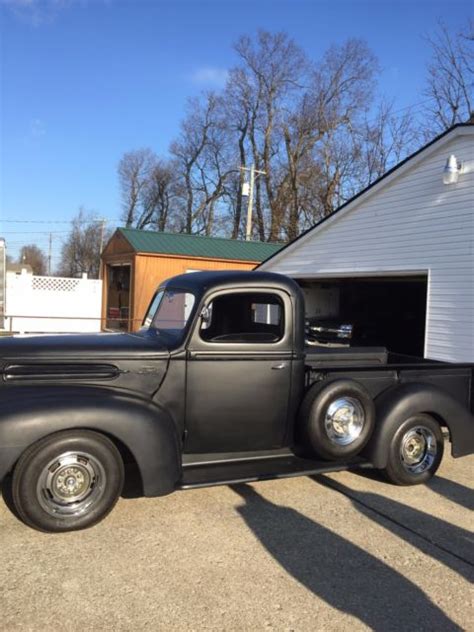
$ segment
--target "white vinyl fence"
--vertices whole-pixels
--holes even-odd
[[[34,276],[30,274],[18,274],[6,273],[6,315],[4,327],[6,331],[25,333],[72,332],[99,332],[101,327],[102,287],[102,280]]]

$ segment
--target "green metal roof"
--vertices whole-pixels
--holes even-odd
[[[126,228],[117,229],[126,239],[135,251],[140,253],[169,254],[212,259],[222,259],[261,262],[277,252],[284,245],[264,242],[245,241],[221,238],[200,236],[181,233],[176,234],[161,232],[157,232]]]

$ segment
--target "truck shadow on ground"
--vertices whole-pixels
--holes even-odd
[[[474,511],[474,490],[456,482],[436,475],[426,486],[434,492],[455,503],[471,511]]]
[[[474,581],[474,541],[472,535],[469,531],[402,503],[381,495],[370,492],[361,492],[350,488],[335,480],[324,475],[317,475],[310,478],[317,483],[336,491],[350,499],[354,508],[366,517],[412,545],[428,556],[448,567],[469,581]]]
[[[363,549],[291,508],[277,505],[264,498],[253,488],[244,484],[230,486],[245,502],[236,509],[262,545],[283,568],[302,585],[331,606],[358,619],[372,629],[386,631],[403,629],[452,631],[461,629],[438,608],[423,591],[403,575]]]
[[[433,479],[426,484],[429,489],[450,501],[455,503],[471,511],[474,511],[474,490],[452,480],[436,475]],[[368,468],[367,469],[357,469],[357,475],[380,483],[387,483],[387,480],[379,470]]]

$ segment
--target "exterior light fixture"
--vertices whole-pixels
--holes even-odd
[[[445,185],[454,184],[458,182],[459,175],[462,170],[462,163],[458,162],[456,156],[452,153],[447,160],[443,173],[443,182]]]

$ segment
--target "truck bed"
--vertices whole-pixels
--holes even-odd
[[[316,347],[307,347],[305,350],[306,358],[305,362],[308,367],[313,368],[320,368],[356,366],[383,366],[387,364],[389,356],[387,349],[383,347]]]
[[[389,366],[432,366],[435,370],[439,367],[450,367],[459,365],[402,354],[393,353],[384,347],[336,347],[310,346],[305,348],[305,365],[311,368],[342,367]]]
[[[336,347],[332,348],[316,347],[305,348],[306,384],[307,388],[320,374],[349,377],[358,380],[365,384],[372,396],[375,397],[383,391],[396,383],[419,382],[432,385],[448,393],[474,415],[474,364],[451,363],[393,353],[382,347]]]

